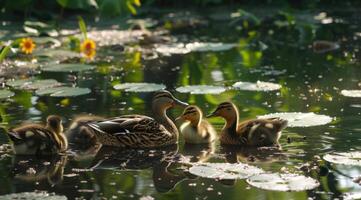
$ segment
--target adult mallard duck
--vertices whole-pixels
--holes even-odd
[[[180,128],[179,128],[181,133],[184,137],[185,143],[196,144],[205,143],[209,143],[213,141],[216,137],[216,132],[212,125],[207,121],[208,120],[203,119],[203,114],[199,107],[193,105],[185,108],[182,114],[176,120],[176,121],[180,120],[184,120],[185,122],[181,124]]]
[[[28,124],[9,130],[8,134],[13,143],[13,147],[15,154],[22,155],[44,155],[57,154],[61,152],[65,152],[68,145],[67,140],[63,132],[62,120],[59,116],[53,115],[48,116],[46,125],[34,124]]]
[[[172,120],[168,118],[166,111],[171,108],[178,105],[184,107],[189,105],[175,98],[170,92],[164,90],[156,92],[152,100],[152,109],[154,114],[154,118],[142,115],[125,115],[109,119],[94,123],[88,123],[88,130],[94,133],[97,137],[99,142],[104,145],[111,146],[137,148],[146,148],[159,147],[174,144],[176,144],[178,140],[178,131]]]
[[[287,125],[287,120],[283,120],[279,118],[260,119],[256,119],[244,121],[239,123],[239,113],[237,107],[231,102],[224,102],[219,104],[216,110],[211,114],[206,117],[211,117],[218,116],[223,118],[227,121],[221,132],[220,140],[222,144],[237,145],[258,146],[269,146],[273,145],[278,144],[278,141],[281,136],[281,132]]]

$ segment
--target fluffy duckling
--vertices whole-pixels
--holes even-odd
[[[96,137],[95,134],[87,129],[87,124],[96,122],[106,119],[102,117],[94,115],[77,115],[79,116],[75,116],[70,125],[69,128],[65,133],[66,136],[68,140],[70,146],[74,145],[77,148],[83,149],[85,148],[86,149],[90,147],[94,147],[98,142]]]
[[[196,144],[205,143],[209,143],[215,140],[216,136],[216,132],[212,125],[207,121],[208,120],[203,119],[203,114],[199,107],[193,105],[185,108],[181,116],[179,116],[176,120],[176,121],[180,120],[184,120],[185,121],[180,127],[180,131],[184,138],[185,142],[185,143]]]
[[[231,102],[224,102],[219,104],[216,110],[211,114],[206,117],[211,117],[218,116],[223,118],[227,121],[221,132],[220,140],[222,144],[232,145],[261,146],[269,146],[278,144],[278,141],[281,136],[281,132],[287,125],[287,120],[283,120],[279,118],[259,119],[248,120],[243,122],[239,123],[239,113],[237,107]]]
[[[57,154],[61,152],[65,152],[68,145],[67,140],[63,132],[62,120],[59,116],[53,115],[48,116],[46,125],[34,124],[29,124],[18,127],[10,130],[8,134],[13,143],[13,147],[15,154],[20,155],[46,155]]]

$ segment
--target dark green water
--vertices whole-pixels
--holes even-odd
[[[316,165],[328,169],[328,173],[314,169],[302,173],[317,179],[321,185],[314,190],[298,192],[275,192],[255,188],[247,184],[244,180],[228,181],[220,181],[192,176],[186,172],[186,167],[176,162],[184,157],[193,157],[211,162],[244,162],[272,172],[287,171],[302,172],[298,167],[306,163],[314,163],[315,157],[336,151],[360,150],[361,128],[361,99],[344,97],[339,93],[343,89],[359,89],[361,80],[360,56],[361,32],[359,20],[360,14],[355,11],[329,10],[327,15],[334,20],[329,24],[323,24],[312,19],[321,11],[294,13],[296,24],[291,26],[277,26],[265,22],[258,28],[239,29],[235,27],[242,21],[229,26],[225,21],[209,20],[207,26],[174,30],[171,34],[186,41],[196,40],[239,43],[239,47],[227,51],[217,52],[194,52],[183,55],[162,56],[151,60],[142,58],[143,52],[114,53],[114,57],[106,57],[106,51],[99,50],[100,59],[95,62],[98,67],[94,70],[75,74],[77,78],[74,82],[77,86],[91,88],[91,94],[72,98],[39,97],[28,91],[17,90],[16,95],[9,100],[1,102],[0,110],[2,117],[6,119],[6,127],[16,126],[25,120],[44,121],[48,114],[58,114],[63,116],[66,128],[75,115],[87,113],[110,117],[126,114],[150,114],[151,93],[130,93],[114,90],[112,86],[117,83],[130,82],[144,82],[163,83],[179,99],[199,106],[207,113],[212,111],[217,104],[225,100],[231,100],[239,106],[242,120],[273,112],[315,112],[336,118],[331,124],[314,127],[285,129],[280,142],[283,150],[277,151],[246,150],[236,151],[221,148],[217,142],[211,147],[194,147],[184,146],[182,138],[178,146],[167,149],[159,155],[158,151],[124,152],[110,152],[103,148],[98,154],[79,157],[71,156],[41,160],[37,158],[24,158],[11,155],[0,157],[0,195],[36,190],[52,192],[66,196],[70,199],[80,198],[137,199],[144,197],[159,199],[308,199],[326,199],[341,198],[345,192],[360,192],[360,186],[352,181],[352,177],[360,176],[361,168],[336,165],[322,161]],[[194,95],[177,93],[174,88],[184,85],[208,84],[229,86],[238,81],[256,82],[258,80],[280,83],[283,87],[279,92],[260,92],[231,90],[217,95]],[[323,53],[317,53],[310,47],[315,40],[337,41],[340,45],[339,49]],[[71,83],[68,73],[42,73],[34,76],[39,79],[52,78],[65,83]],[[29,166],[43,173],[41,178],[19,178],[19,174],[25,174]],[[220,130],[223,123],[219,118],[211,121]],[[180,114],[181,110],[173,109],[168,114],[173,118]],[[6,136],[1,134],[0,143],[8,143]],[[275,17],[269,21],[286,21]],[[24,163],[19,160],[31,160]]]

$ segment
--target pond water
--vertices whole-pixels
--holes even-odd
[[[290,16],[266,8],[249,10],[263,20],[254,22],[246,17],[233,18],[207,14],[193,15],[178,11],[182,17],[177,18],[166,13],[153,13],[153,20],[166,18],[164,27],[171,22],[175,24],[164,37],[179,45],[162,46],[161,51],[134,32],[124,48],[116,42],[124,42],[124,37],[115,38],[116,32],[103,27],[89,31],[89,37],[94,36],[99,45],[96,59],[88,64],[93,66],[82,71],[70,70],[63,72],[49,70],[39,71],[36,67],[29,69],[22,77],[28,76],[37,80],[52,79],[70,86],[90,89],[90,93],[86,90],[83,95],[39,95],[31,89],[6,87],[16,95],[1,100],[0,111],[3,127],[7,128],[16,126],[25,121],[44,121],[49,114],[62,115],[66,128],[76,115],[89,113],[109,117],[127,114],[141,114],[152,115],[150,108],[151,92],[138,91],[133,87],[126,91],[113,88],[119,83],[156,83],[160,85],[143,86],[139,89],[153,90],[165,87],[181,100],[200,106],[205,113],[210,113],[221,101],[232,100],[240,109],[241,120],[278,112],[312,112],[332,117],[332,122],[324,125],[305,127],[290,127],[285,129],[280,140],[281,149],[230,149],[220,146],[218,141],[208,146],[185,146],[181,136],[178,146],[157,150],[119,150],[112,148],[73,150],[77,154],[48,158],[24,157],[1,153],[0,161],[0,195],[25,192],[44,191],[72,199],[106,198],[111,199],[305,199],[325,199],[342,198],[350,193],[361,192],[361,186],[352,180],[360,175],[361,168],[330,163],[322,159],[325,154],[335,152],[345,152],[361,150],[361,98],[342,96],[341,90],[361,90],[360,47],[361,43],[360,14],[357,10],[321,10],[310,12],[294,12],[290,23]],[[304,175],[318,180],[319,186],[308,191],[288,192],[272,191],[253,187],[244,180],[222,180],[198,177],[188,172],[189,162],[240,162],[258,167],[267,172],[280,173],[289,172]],[[49,51],[50,57],[40,56],[34,65],[47,65],[60,60],[65,63],[79,63],[79,58],[68,52],[62,57],[62,53]],[[254,83],[258,81],[276,83],[283,87],[275,90],[243,90],[231,87],[239,81]],[[176,88],[189,85],[219,86],[207,93],[203,87],[195,95],[191,92],[178,92]],[[320,51],[317,41],[337,42],[337,48]],[[10,37],[15,29],[3,22],[4,37]],[[217,130],[221,130],[224,122],[220,119],[211,119]],[[183,111],[174,108],[167,113],[174,119]],[[0,137],[0,144],[9,144],[3,128]],[[100,30],[110,31],[108,37],[102,36]],[[327,17],[320,17],[321,12],[327,12]],[[7,61],[11,63],[18,58],[12,57]],[[9,74],[1,80],[10,78]]]

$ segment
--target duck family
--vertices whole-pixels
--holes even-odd
[[[239,112],[237,106],[231,102],[224,102],[218,105],[216,109],[205,118],[200,108],[195,105],[190,105],[179,100],[168,91],[162,90],[154,93],[151,105],[153,116],[140,115],[136,114],[130,115],[125,115],[109,118],[94,116],[79,116],[74,119],[66,133],[64,133],[61,117],[54,115],[47,116],[46,125],[38,124],[26,124],[9,130],[8,135],[13,145],[14,153],[21,155],[39,155],[60,154],[66,152],[68,145],[68,139],[71,143],[88,144],[92,145],[98,143],[105,146],[110,146],[122,148],[154,148],[167,146],[177,144],[179,140],[179,134],[181,134],[186,144],[210,144],[219,138],[221,145],[248,146],[266,146],[277,145],[282,131],[287,125],[287,121],[279,118],[259,119],[255,119],[239,122]],[[225,124],[219,135],[213,126],[205,119],[211,117],[220,117],[225,119]],[[167,116],[167,111],[176,107],[184,109],[181,115],[174,121]],[[176,121],[179,126],[174,125]]]

